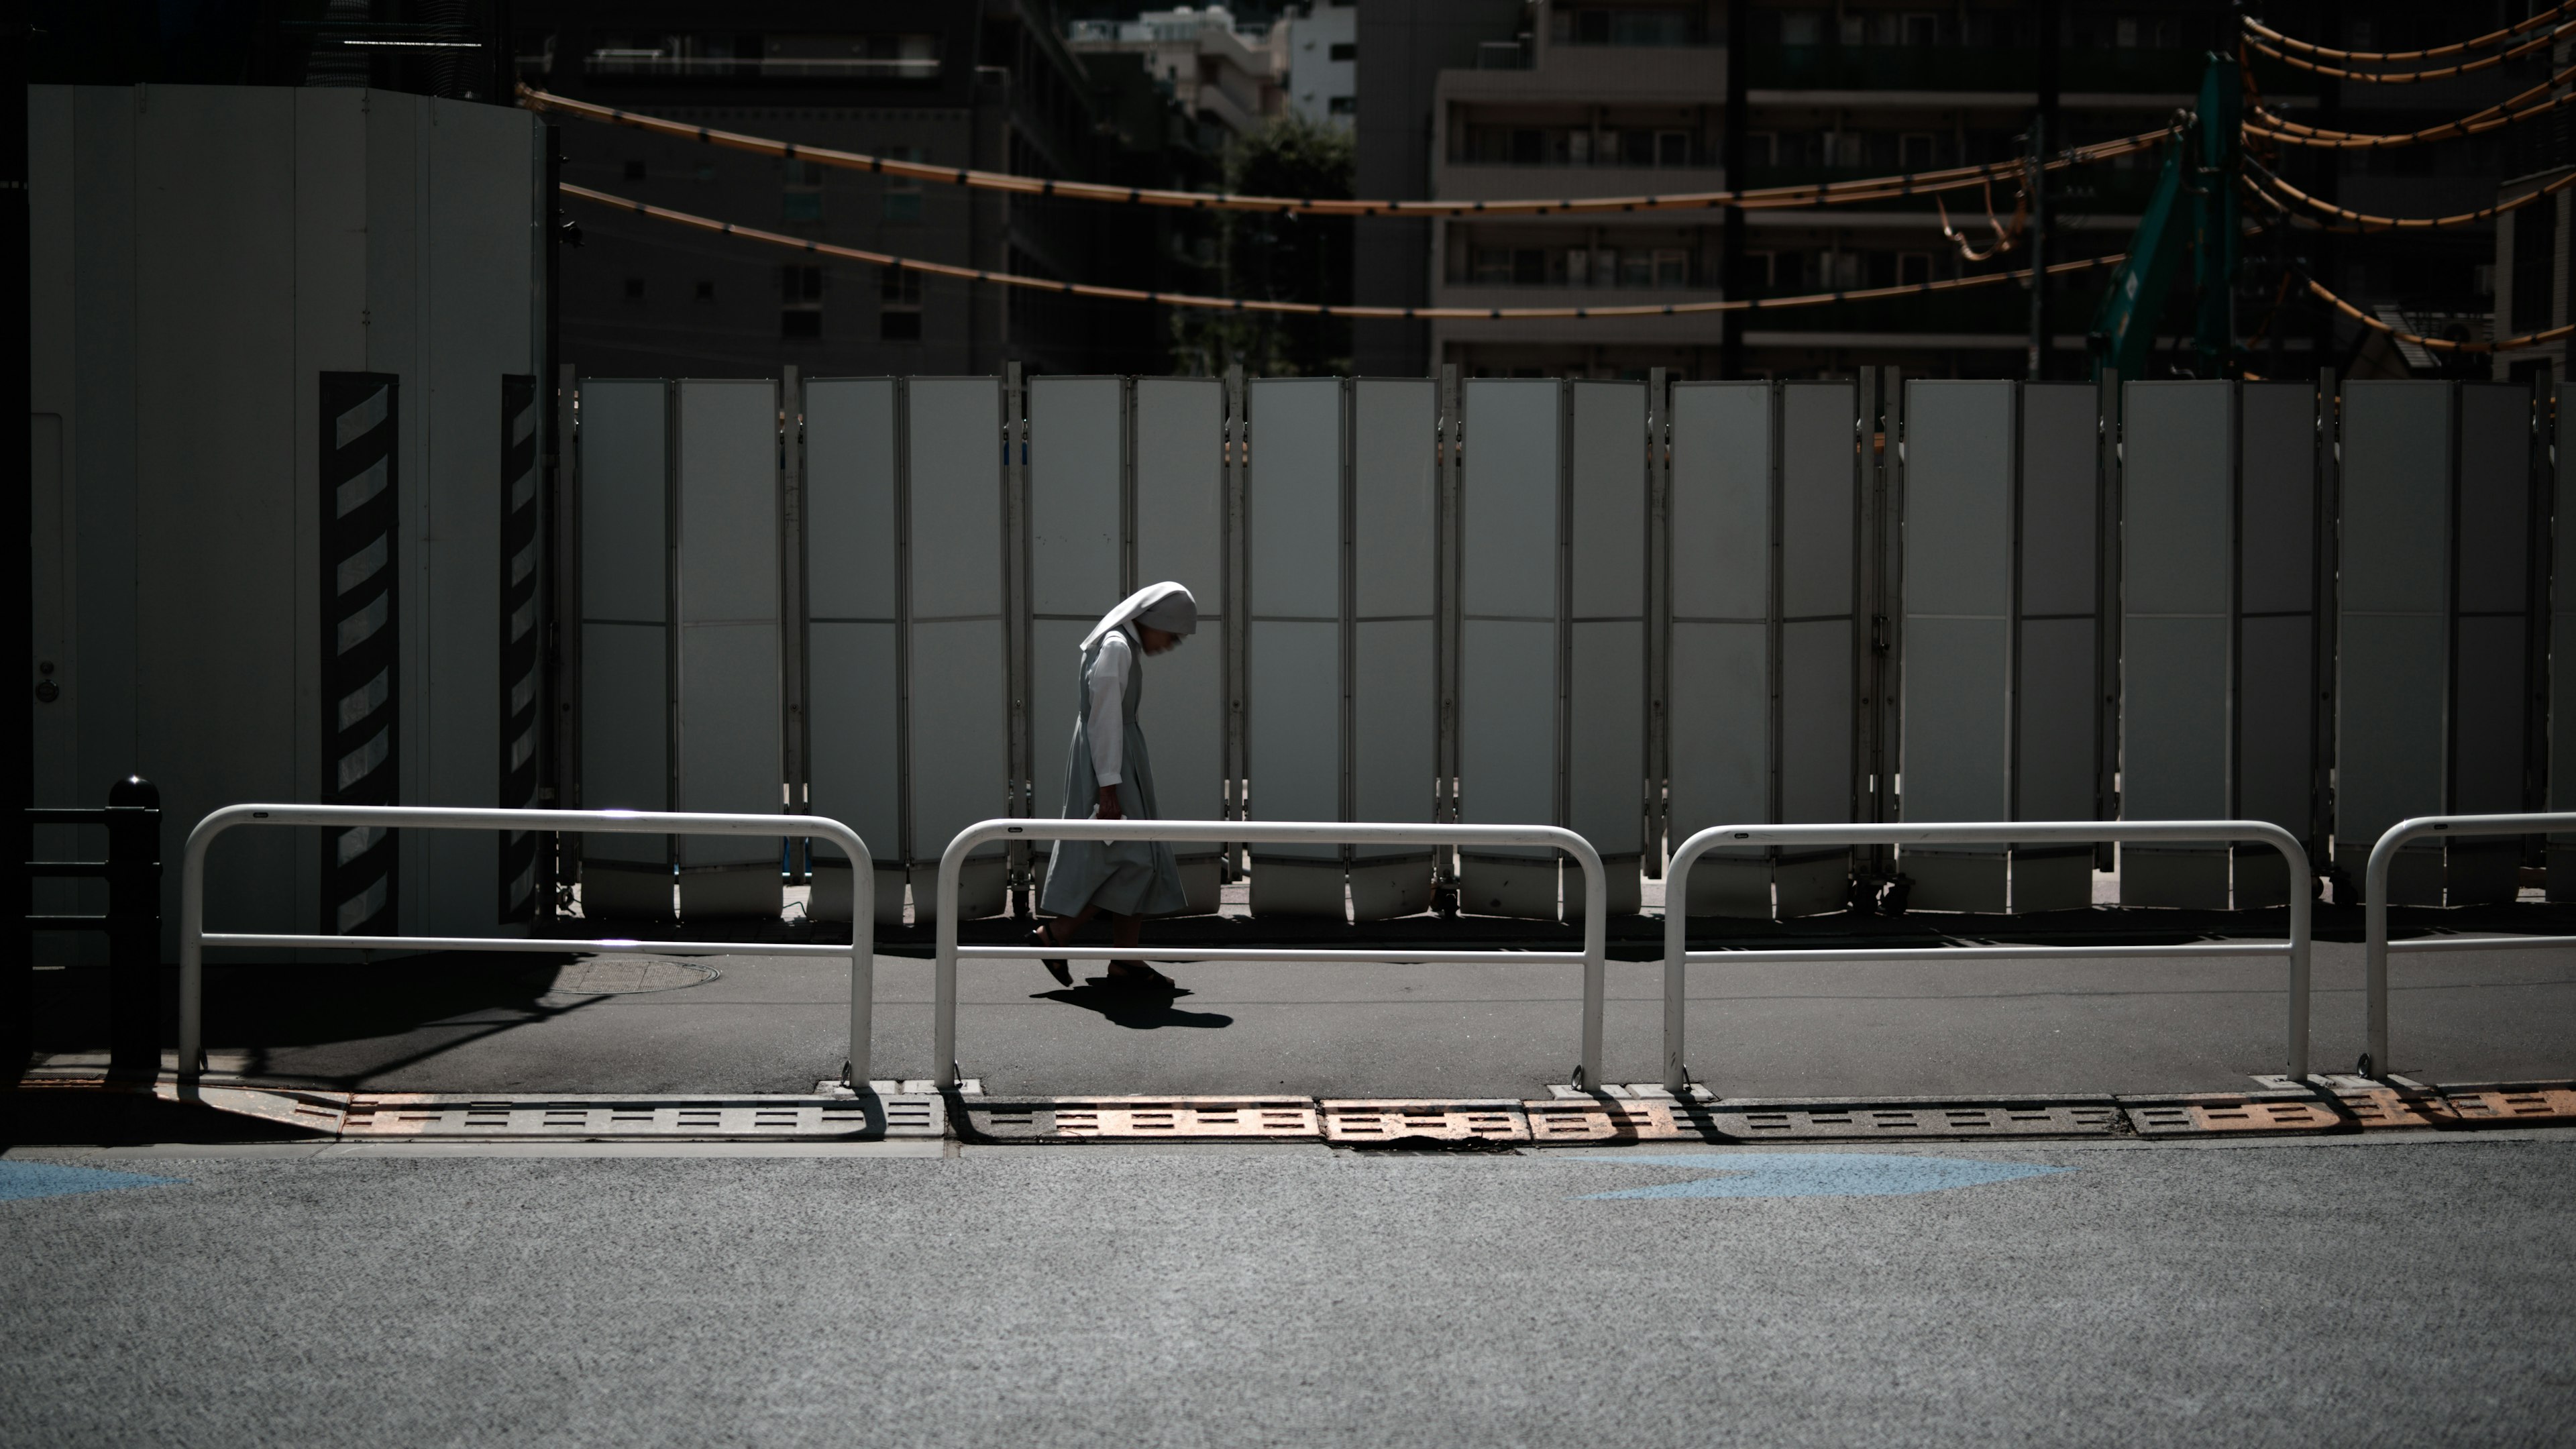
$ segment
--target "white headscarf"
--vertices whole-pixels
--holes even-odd
[[[1166,581],[1148,586],[1127,597],[1101,619],[1081,641],[1079,649],[1085,652],[1111,631],[1133,619],[1152,627],[1183,637],[1195,633],[1197,613],[1194,597],[1186,587],[1176,582]]]

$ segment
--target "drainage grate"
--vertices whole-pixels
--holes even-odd
[[[349,1099],[338,1094],[263,1090],[207,1085],[200,1085],[189,1096],[209,1108],[226,1113],[252,1117],[306,1131],[333,1135],[341,1131]],[[184,1100],[175,1082],[165,1077],[153,1087],[160,1100],[174,1102]]]
[[[1819,1140],[1937,1138],[2106,1136],[2118,1131],[2118,1110],[2108,1100],[2098,1102],[2015,1102],[1995,1104],[1924,1103],[1827,1105],[1800,1107],[1715,1104],[1711,1109],[1718,1129],[1740,1140],[1790,1139]]]
[[[701,1137],[754,1140],[869,1140],[892,1137],[940,1137],[946,1129],[941,1101],[935,1096],[807,1098],[571,1097],[471,1099],[435,1094],[370,1094],[353,1097],[340,1130],[344,1137],[363,1139],[419,1139],[572,1138],[602,1140]]]
[[[2424,1090],[2377,1087],[2360,1091],[2338,1091],[2335,1095],[2354,1121],[2364,1128],[2471,1128],[2500,1125],[2576,1123],[2576,1089],[2555,1085],[2518,1085],[2483,1088],[2466,1087]]]
[[[1642,1141],[1676,1141],[1725,1142],[1734,1140],[1714,1108],[1702,1102],[1649,1099],[1557,1099],[1522,1104],[1532,1141],[1544,1145],[1600,1145]]]
[[[2142,1136],[2176,1136],[2242,1132],[2317,1132],[2341,1129],[2349,1125],[2333,1104],[2302,1096],[2254,1096],[2242,1094],[2209,1094],[2122,1102],[2133,1129]]]
[[[1520,1101],[1439,1102],[1435,1101],[1327,1100],[1321,1103],[1325,1141],[1343,1143],[1383,1142],[1408,1137],[1448,1140],[1478,1139],[1515,1142],[1531,1140],[1531,1130]]]
[[[997,1142],[1050,1142],[1172,1140],[1316,1140],[1322,1129],[1313,1100],[1293,1097],[1266,1098],[1073,1098],[966,1104],[967,1125],[974,1135]]]

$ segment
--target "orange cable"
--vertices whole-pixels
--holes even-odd
[[[2424,50],[2393,52],[2364,52],[2333,49],[2296,39],[2248,17],[2242,21],[2247,30],[2301,53],[2339,60],[2369,63],[2386,63],[2431,59],[2478,49],[2507,40],[2541,26],[2576,7],[2576,3],[2562,3],[2512,26],[2464,41]]]

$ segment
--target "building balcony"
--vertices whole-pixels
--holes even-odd
[[[2028,48],[1868,45],[1812,45],[1765,48],[1748,56],[1748,86],[1761,91],[1882,91],[2026,96],[2034,93],[2038,82],[2037,52]],[[2197,92],[2205,61],[2199,52],[2181,49],[2084,49],[2059,52],[2059,87],[2063,95],[2188,94]]]
[[[1726,190],[1724,168],[1709,166],[1644,167],[1581,165],[1524,165],[1444,161],[1434,169],[1434,193],[1443,200],[1494,200],[1539,197],[1587,198],[1608,196],[1671,195]],[[1603,214],[1579,219],[1600,224],[1652,219],[1671,225],[1694,214],[1678,213]]]

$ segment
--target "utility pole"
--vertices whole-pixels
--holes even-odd
[[[2035,34],[2037,65],[2036,103],[2030,130],[2027,186],[2030,202],[2028,261],[2032,274],[2030,281],[2030,338],[2027,357],[2028,380],[2047,380],[2050,319],[2048,265],[2050,258],[2051,222],[2045,164],[2051,147],[2058,142],[2060,0],[2035,0]]]
[[[1749,117],[1747,94],[1747,59],[1750,46],[1748,0],[1726,0],[1726,89],[1722,162],[1728,190],[1740,193],[1747,186],[1747,133]],[[1728,206],[1723,213],[1721,284],[1724,296],[1732,301],[1748,294],[1743,230],[1745,214],[1740,207]],[[1743,340],[1745,312],[1721,312],[1720,378],[1732,380],[1743,377]]]

